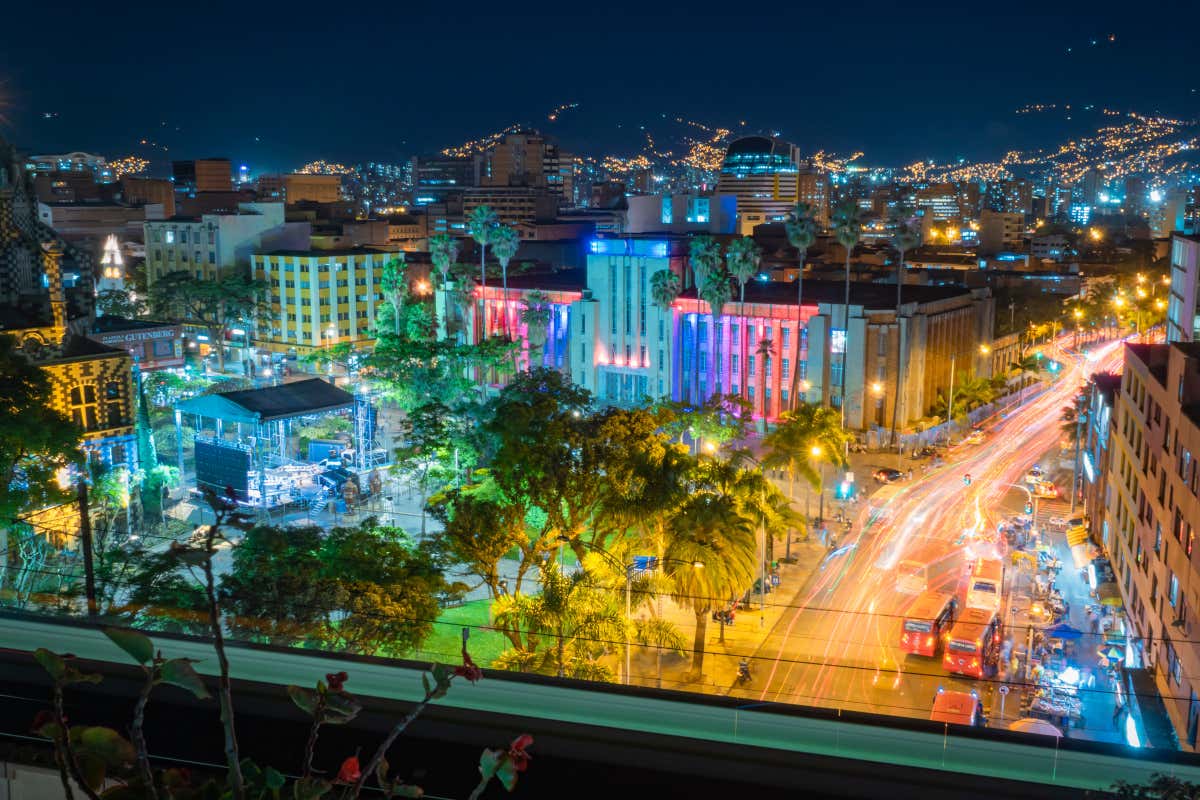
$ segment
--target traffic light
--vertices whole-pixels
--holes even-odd
[[[969,486],[972,481],[971,475],[967,472],[963,477],[963,484]]]
[[[852,492],[852,484],[847,481],[842,481],[838,486],[835,495],[837,499],[842,500],[849,499]]]
[[[1060,364],[1056,361],[1051,360],[1048,363],[1047,367],[1051,372],[1055,373],[1060,369]]]

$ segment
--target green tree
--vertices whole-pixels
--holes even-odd
[[[665,346],[665,352],[672,352],[672,345],[670,339],[672,334],[673,322],[669,312],[681,291],[681,282],[679,276],[673,272],[664,269],[656,271],[650,278],[650,290],[652,302],[659,308],[661,313],[667,318],[667,340]],[[668,386],[668,397],[672,390]]]
[[[789,214],[785,224],[785,230],[790,245],[797,250],[798,263],[797,284],[797,323],[795,337],[792,378],[792,407],[797,407],[803,401],[800,380],[800,372],[803,318],[803,278],[807,253],[815,241],[817,233],[817,226],[814,207],[807,203],[798,203]]]
[[[672,520],[669,540],[666,550],[667,570],[673,585],[672,595],[679,604],[692,609],[695,621],[691,678],[698,681],[702,677],[709,615],[716,608],[723,609],[731,599],[744,593],[753,583],[756,570],[756,546],[753,522],[741,513],[733,497],[709,491],[692,493]]]
[[[722,374],[723,366],[721,357],[722,321],[723,311],[733,295],[728,273],[722,268],[718,268],[709,275],[700,293],[700,299],[708,305],[712,322],[711,329],[712,345],[710,362],[713,366],[712,372],[714,379],[714,394],[721,395],[723,390]]]
[[[718,272],[723,272],[720,244],[710,235],[702,235],[693,238],[689,243],[689,262],[692,268],[694,282],[698,298],[702,295],[710,279],[717,277]],[[699,388],[699,359],[700,347],[698,318],[695,338],[692,344],[693,360],[692,379],[690,383],[689,399],[699,402],[703,401]]]
[[[820,464],[825,461],[840,467],[847,466],[845,455],[847,445],[853,437],[841,427],[838,414],[830,408],[808,404],[803,404],[781,415],[774,429],[767,433],[763,440],[764,453],[763,462],[766,467],[786,470],[792,484],[798,476],[819,492],[823,488]]]
[[[400,425],[400,439],[403,443],[396,451],[395,469],[411,473],[413,485],[418,489],[422,511],[420,535],[423,540],[426,533],[426,501],[431,493],[457,477],[455,458],[451,443],[450,426],[454,424],[455,418],[450,409],[440,402],[434,401],[415,408],[405,416]]]
[[[488,205],[479,205],[466,215],[466,224],[468,232],[480,248],[480,283],[482,292],[486,293],[486,254],[487,248],[493,241],[496,231],[500,225],[499,217]],[[489,335],[486,317],[486,301],[481,294],[480,305],[481,310],[479,338],[485,338]]]
[[[535,555],[540,554],[527,532],[525,507],[507,500],[492,480],[486,479],[478,484],[448,489],[430,499],[428,503],[431,515],[442,524],[441,530],[433,534],[432,545],[444,569],[458,567],[480,580],[493,600],[510,591],[521,593],[524,576],[538,564]],[[501,570],[501,563],[511,552],[516,552],[518,559],[514,584],[509,588]]]
[[[215,280],[199,281],[189,272],[179,271],[169,273],[159,278],[149,289],[149,304],[152,311],[178,321],[204,328],[216,352],[219,372],[224,372],[225,358],[224,344],[226,334],[233,326],[251,324],[266,313],[265,296],[268,287],[263,282],[254,280],[235,270],[225,269]]]
[[[845,250],[845,284],[842,331],[848,338],[848,328],[850,301],[851,273],[851,260],[853,249],[861,240],[863,223],[862,214],[855,199],[846,199],[834,212],[831,222],[835,237]],[[844,422],[847,400],[845,392],[848,350],[847,346],[842,355],[841,383],[839,389],[839,404]],[[831,360],[833,355],[831,349],[830,354]],[[830,339],[832,349],[832,336]]]
[[[746,283],[757,274],[762,256],[761,250],[752,238],[743,236],[732,241],[727,247],[726,260],[730,276],[737,282],[739,289],[739,315],[744,315],[744,292]]]
[[[127,290],[106,290],[97,293],[95,305],[98,315],[135,319],[146,316],[149,310],[145,300],[134,292]]]
[[[535,672],[592,681],[611,681],[616,679],[612,669],[600,661],[610,651],[612,642],[621,641],[627,632],[622,607],[615,593],[596,591],[588,572],[580,571],[566,576],[548,565],[541,573],[542,591],[536,595],[517,594],[505,595],[494,601],[491,614],[494,626],[509,630],[520,631],[519,644],[501,654],[493,664],[496,668]]]
[[[1026,385],[1026,378],[1038,379],[1042,372],[1042,360],[1035,355],[1031,354],[1024,356],[1009,366],[1009,373],[1020,381],[1018,404],[1022,403],[1024,399],[1024,392]]]
[[[526,336],[529,347],[529,367],[540,366],[541,360],[540,355],[546,343],[553,312],[553,308],[547,295],[540,291],[536,290],[528,293],[525,298],[520,313],[520,322],[526,327]]]
[[[451,267],[457,260],[460,249],[460,243],[458,239],[445,233],[433,235],[429,241],[430,257],[434,266],[439,272],[441,276],[441,284],[444,288],[448,282]]]
[[[403,321],[403,307],[408,298],[408,290],[407,277],[408,266],[404,252],[399,252],[385,263],[382,273],[381,285],[387,297],[388,309],[385,313],[390,313],[393,325],[393,331],[396,336],[401,336]]]
[[[906,204],[900,204],[894,210],[891,216],[891,244],[898,253],[896,279],[897,285],[896,323],[897,327],[897,376],[891,430],[891,443],[895,443],[898,437],[899,411],[906,374],[907,365],[905,359],[906,348],[903,342],[903,333],[901,329],[902,305],[902,292],[905,279],[905,254],[921,243],[920,233],[913,222],[914,211]]]
[[[51,384],[45,372],[29,362],[17,351],[15,338],[0,334],[0,406],[3,410],[0,420],[0,530],[7,531],[21,513],[33,508],[40,508],[68,497],[55,483],[55,474],[59,469],[82,461],[79,446],[82,439],[81,429],[53,408]]]
[[[502,286],[504,303],[503,308],[507,309],[507,272],[510,261],[515,256],[520,244],[520,236],[515,227],[501,224],[496,226],[491,235],[490,242],[494,254],[501,267]],[[502,329],[506,334],[508,331],[508,313],[505,309],[502,324]]]
[[[327,368],[331,375],[336,367],[341,367],[344,373],[349,376],[356,371],[357,363],[362,355],[354,343],[349,341],[342,341],[314,349],[301,357],[302,362],[319,370]]]

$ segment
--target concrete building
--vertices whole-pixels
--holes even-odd
[[[1021,212],[998,212],[985,209],[980,216],[979,249],[980,254],[989,255],[1007,251],[1019,251],[1023,249],[1023,244],[1025,217]]]
[[[827,175],[819,171],[800,167],[795,146],[781,140],[759,136],[752,136],[735,140],[729,144],[718,178],[716,194],[736,196],[738,219],[737,232],[749,236],[757,225],[784,220],[798,202],[814,203],[819,224],[827,226],[829,219],[829,188]]]
[[[1191,342],[1200,339],[1200,235],[1175,233],[1171,238],[1170,258],[1171,270],[1170,274],[1171,284],[1167,310],[1167,341]]]
[[[255,345],[264,352],[303,355],[321,347],[343,342],[365,345],[372,344],[377,308],[384,299],[382,279],[384,265],[395,256],[393,252],[362,248],[338,250],[277,250],[255,253],[250,256],[252,277],[269,285],[270,327],[259,327],[254,335]]]
[[[556,219],[561,199],[558,194],[544,188],[520,187],[501,187],[473,187],[465,191],[462,196],[464,217],[470,214],[473,209],[486,204],[496,213],[502,223],[512,225],[523,223],[548,222]]]
[[[555,142],[537,131],[523,131],[507,134],[487,151],[482,161],[479,185],[487,187],[524,187],[545,189],[556,195],[564,205],[573,205],[575,201],[574,186],[575,158],[561,150]]]
[[[935,221],[944,221],[951,222],[958,226],[962,226],[963,216],[958,189],[952,182],[933,185],[918,191],[915,200],[916,208],[924,213],[923,218]]]
[[[177,324],[144,320],[134,320],[105,315],[97,317],[88,334],[88,338],[103,345],[127,351],[140,370],[145,373],[163,369],[183,368],[185,362],[183,348],[183,327]]]
[[[732,234],[737,226],[737,198],[729,195],[666,194],[662,195],[645,195],[629,197],[624,232],[635,235],[646,233],[670,233],[675,234],[698,233]]]
[[[174,217],[170,219],[145,222],[146,276],[148,284],[169,272],[184,271],[194,273],[197,279],[213,279],[225,268],[248,265],[251,253],[269,249],[308,246],[310,227],[306,222],[286,223],[283,203],[241,203],[235,212],[205,214],[198,217]]]
[[[117,180],[103,156],[76,151],[72,153],[29,156],[25,161],[25,171],[34,176],[47,173],[64,172],[85,173],[91,175],[93,180],[98,183],[110,183]]]
[[[460,195],[466,189],[480,185],[481,158],[477,157],[456,158],[440,156],[414,157],[412,161],[413,201],[415,205],[420,206],[446,202],[451,195]]]
[[[132,206],[145,205],[162,205],[161,213],[155,212],[155,218],[165,219],[175,216],[176,212],[174,186],[169,180],[130,176],[123,176],[120,181],[122,195],[124,202]]]
[[[290,205],[302,202],[327,203],[335,203],[341,200],[341,176],[334,174],[311,174],[293,173],[284,175],[263,175],[258,178],[256,184],[259,201],[272,202],[284,202]]]
[[[1200,558],[1195,546],[1196,530],[1200,525],[1200,470],[1196,461],[1200,451],[1200,343],[1189,342],[1156,345],[1126,344],[1123,373],[1112,411],[1107,497],[1101,508],[1100,539],[1111,557],[1111,565],[1127,614],[1126,622],[1134,662],[1141,662],[1151,672],[1182,747],[1195,750],[1200,719],[1200,648],[1196,613],[1200,606]]]
[[[173,181],[177,192],[188,196],[206,192],[228,192],[233,190],[232,167],[229,159],[212,158],[204,159],[172,162]]]
[[[135,206],[114,202],[56,202],[50,203],[38,202],[38,218],[44,224],[52,228],[65,239],[74,241],[89,239],[99,241],[110,235],[116,235],[118,239],[141,238],[143,225],[147,218],[148,206]]]

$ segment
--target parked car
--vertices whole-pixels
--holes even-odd
[[[904,473],[897,469],[891,468],[880,468],[873,473],[873,477],[876,482],[882,484],[890,484],[899,481],[904,477]]]

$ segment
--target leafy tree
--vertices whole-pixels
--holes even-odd
[[[535,547],[528,534],[525,520],[527,509],[504,498],[492,480],[485,480],[474,485],[448,489],[429,499],[429,511],[442,525],[441,531],[433,534],[432,546],[445,570],[457,566],[481,581],[493,599],[507,593],[506,582],[501,572],[501,562],[513,551],[517,552],[519,561],[512,591],[520,592],[525,574],[535,566]]]
[[[422,511],[420,532],[423,540],[426,532],[426,500],[433,491],[458,477],[455,454],[451,445],[450,426],[455,424],[456,420],[450,409],[442,403],[435,401],[418,407],[405,416],[400,427],[400,437],[403,445],[396,450],[395,469],[412,472],[412,479],[419,492]]]
[[[1018,403],[1023,402],[1026,383],[1025,378],[1029,377],[1035,379],[1039,378],[1042,372],[1042,360],[1031,354],[1022,357],[1018,361],[1011,364],[1009,370],[1010,374],[1020,380],[1021,384]]]
[[[1113,785],[1111,796],[1119,800],[1200,800],[1200,784],[1192,783],[1177,777],[1155,773],[1147,784],[1135,784],[1120,779]]]
[[[796,365],[792,372],[792,390],[793,407],[797,407],[802,401],[800,379],[801,347],[802,343],[801,330],[803,323],[803,281],[806,257],[808,251],[816,240],[817,228],[815,217],[815,210],[811,204],[801,202],[797,204],[785,220],[785,230],[790,245],[797,250],[798,262],[797,285],[797,319],[793,363]]]
[[[362,356],[355,343],[347,341],[338,342],[315,349],[301,356],[301,362],[320,370],[325,368],[332,374],[335,367],[341,367],[348,377],[356,369],[358,362]]]
[[[761,250],[752,238],[743,236],[736,239],[729,244],[727,249],[726,260],[730,276],[737,282],[739,289],[739,315],[744,315],[744,292],[746,283],[757,274],[762,255]]]
[[[845,288],[843,326],[843,330],[848,336],[851,276],[851,258],[854,247],[861,241],[863,223],[862,213],[854,199],[847,199],[835,210],[831,222],[835,237],[845,250]],[[845,393],[846,374],[845,361],[847,354],[843,353],[843,368],[841,372],[841,384],[839,388],[839,404],[844,418],[847,399]]]
[[[79,448],[82,432],[79,427],[51,407],[52,397],[50,382],[45,372],[29,362],[17,351],[15,339],[0,334],[0,408],[3,412],[0,416],[0,530],[6,531],[22,512],[61,501],[68,496],[55,484],[56,470],[81,461]]]
[[[95,303],[98,314],[129,319],[136,319],[146,316],[150,310],[144,299],[135,292],[127,290],[105,290],[97,293]]]
[[[553,312],[548,296],[543,292],[535,290],[527,294],[520,312],[520,321],[526,328],[526,335],[529,345],[529,367],[541,364],[540,354],[547,340]]]
[[[626,633],[623,609],[614,592],[597,592],[587,572],[580,571],[567,576],[548,566],[541,571],[541,591],[538,595],[515,594],[502,596],[492,604],[492,623],[502,629],[520,631],[519,644],[500,655],[493,665],[498,668],[537,672],[594,681],[611,681],[615,679],[612,669],[600,661],[609,651],[611,642],[621,641]]]
[[[679,276],[669,270],[658,270],[650,278],[650,291],[652,301],[664,314],[668,313],[681,292],[681,282]],[[672,332],[672,324],[667,324],[667,340],[666,344],[667,352],[671,351],[670,337]],[[671,392],[668,388],[668,397]]]
[[[693,279],[698,298],[701,298],[710,280],[718,280],[718,273],[723,273],[721,246],[714,238],[708,235],[693,237],[689,243],[689,263],[692,267]],[[700,349],[699,334],[699,322],[697,322],[697,334],[692,346],[693,356],[692,378],[690,384],[689,398],[700,403],[704,398],[700,396],[699,383],[699,355]],[[716,327],[710,325],[710,330]]]
[[[386,295],[389,307],[385,313],[390,314],[395,335],[400,337],[403,321],[403,307],[408,297],[407,271],[408,265],[402,251],[385,263],[382,273],[381,284]]]
[[[1086,394],[1080,393],[1073,398],[1071,403],[1062,408],[1060,418],[1061,423],[1060,429],[1068,438],[1072,447],[1079,447],[1085,437],[1088,403],[1088,398]]]
[[[737,395],[712,395],[700,404],[685,402],[662,402],[657,405],[661,428],[670,435],[683,441],[684,434],[690,435],[697,448],[702,441],[720,447],[732,441],[744,439],[748,434],[752,407],[748,401]]]
[[[712,348],[711,362],[714,366],[715,395],[720,395],[723,389],[722,376],[723,368],[720,351],[721,347],[721,324],[724,308],[731,298],[732,292],[729,276],[722,268],[710,274],[700,293],[700,297],[709,307],[712,324]]]
[[[913,222],[914,211],[906,203],[896,206],[891,216],[891,243],[898,253],[896,278],[897,286],[896,322],[898,342],[901,336],[902,293],[905,275],[905,254],[921,242],[920,232]],[[898,352],[897,377],[891,431],[893,442],[898,436],[899,410],[906,373],[905,347],[899,345]]]
[[[695,630],[691,678],[698,681],[703,673],[708,617],[715,608],[724,608],[727,602],[745,592],[753,583],[756,570],[756,544],[752,521],[742,514],[731,496],[710,491],[692,493],[672,520],[666,555],[667,570],[674,586],[672,593],[677,602],[692,609],[695,617]]]
[[[224,372],[225,358],[224,341],[229,329],[240,324],[246,324],[268,313],[264,301],[267,285],[260,281],[253,280],[233,270],[225,270],[213,281],[198,281],[191,273],[184,271],[171,272],[159,278],[149,289],[149,304],[152,311],[182,322],[204,328],[217,354],[218,370]]]

